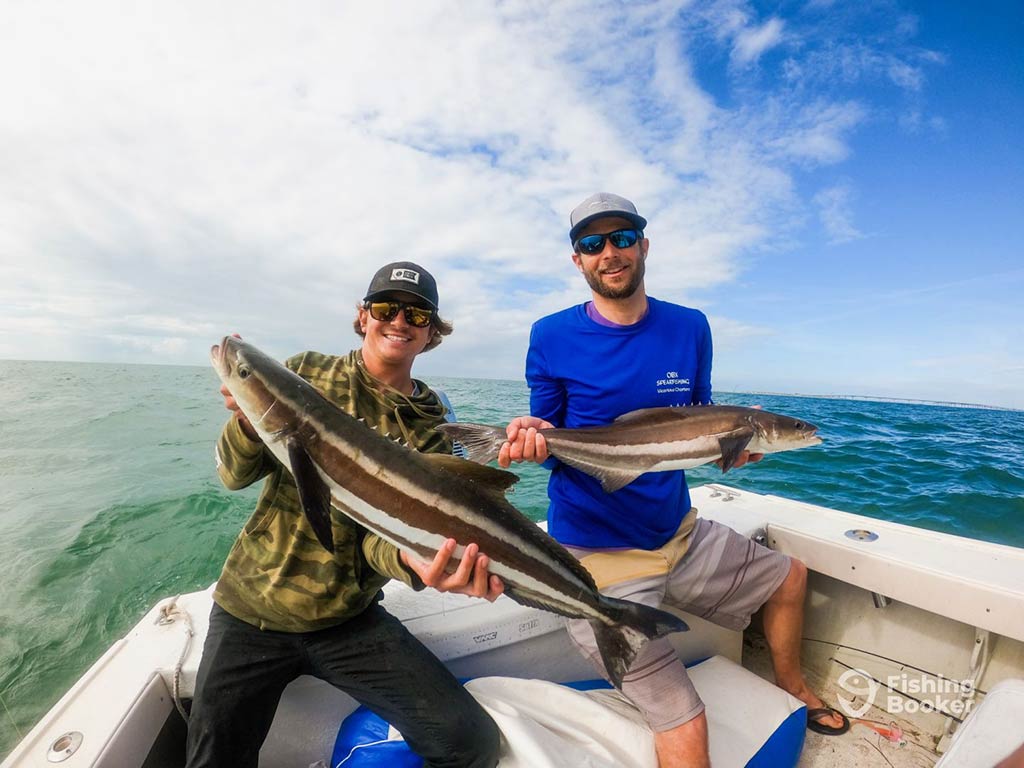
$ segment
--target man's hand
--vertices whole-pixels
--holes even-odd
[[[748,463],[756,463],[762,460],[765,454],[761,453],[752,453],[746,450],[741,452],[732,466],[733,469],[741,467]],[[721,469],[724,460],[720,459],[714,463]],[[752,409],[762,409],[762,405],[754,405]]]
[[[756,463],[762,460],[765,454],[761,453],[752,453],[749,451],[744,450],[739,455],[731,468],[733,469],[741,467],[748,463]],[[715,463],[721,470],[723,463],[723,459],[719,458]]]
[[[457,546],[455,539],[447,539],[437,553],[432,562],[425,562],[403,551],[399,555],[401,562],[416,574],[425,585],[441,592],[450,592],[484,598],[492,602],[504,592],[504,584],[498,576],[489,574],[488,568],[490,560],[487,556],[479,552],[479,547],[474,543],[467,545],[462,558],[457,567],[452,573],[447,573],[446,568]]]
[[[499,450],[498,462],[501,467],[508,468],[512,462],[532,461],[538,463],[543,463],[549,456],[545,439],[537,430],[553,428],[551,423],[532,416],[514,418],[509,424],[506,431],[508,439]]]
[[[260,441],[260,437],[238,405],[235,399],[231,394],[226,385],[222,384],[220,388],[220,393],[223,397],[225,407],[232,412],[238,421],[243,433],[251,440],[256,441]]]

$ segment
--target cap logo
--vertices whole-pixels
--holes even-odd
[[[393,269],[391,273],[391,281],[403,281],[412,283],[418,285],[420,281],[420,274],[414,270],[398,268],[400,269]]]

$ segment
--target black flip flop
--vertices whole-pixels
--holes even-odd
[[[807,711],[807,728],[814,732],[825,735],[840,735],[846,733],[850,727],[849,721],[845,715],[835,709],[828,707],[812,709]],[[833,714],[838,715],[842,720],[842,725],[838,727],[834,727],[822,724],[819,720]]]

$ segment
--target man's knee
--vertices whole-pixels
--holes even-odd
[[[804,596],[807,592],[807,566],[800,560],[795,558],[790,561],[790,570],[769,601],[782,602],[803,602]]]
[[[462,768],[493,768],[499,763],[501,738],[500,731],[491,717],[482,710],[469,726],[460,727],[458,733],[452,737],[458,740],[453,743],[450,754],[451,760],[450,765]]]
[[[792,558],[789,572],[783,583],[782,588],[786,589],[787,593],[797,597],[802,598],[806,590],[808,574],[808,570],[805,564],[800,560]]]
[[[808,574],[807,566],[800,560],[793,558],[791,562],[790,572],[787,578],[792,579],[802,588],[806,586]]]

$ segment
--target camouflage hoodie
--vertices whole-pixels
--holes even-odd
[[[217,471],[225,486],[235,491],[266,477],[256,508],[231,549],[214,593],[214,600],[231,615],[263,629],[290,632],[310,631],[336,625],[366,609],[390,577],[422,589],[419,579],[400,563],[397,548],[333,510],[334,556],[322,548],[303,513],[292,476],[260,441],[251,441],[233,416],[224,428],[217,444]],[[416,395],[407,396],[374,379],[365,369],[359,350],[338,357],[308,351],[286,360],[286,366],[310,382],[332,402],[382,432],[423,452],[451,453],[451,443],[432,428],[444,421],[445,409],[434,392],[418,381]]]

